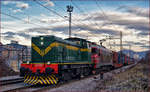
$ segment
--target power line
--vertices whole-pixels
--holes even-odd
[[[92,17],[88,14],[87,13],[88,17],[89,17],[88,22],[91,24],[95,24],[96,25],[96,29],[95,27],[96,30],[93,31],[98,32],[100,32],[98,31],[102,28],[102,24],[100,27],[97,23],[93,22],[95,23],[91,22],[90,21],[89,19],[92,19]],[[72,3],[82,14],[82,11],[85,15],[85,13],[81,8],[80,10],[80,6],[79,8],[73,1]],[[98,37],[99,39],[99,36],[93,33],[89,33],[94,36],[90,36],[93,37]],[[71,0],[71,1],[72,1],[73,0]],[[89,38],[89,35],[88,36]]]
[[[101,7],[98,3],[97,0],[95,0],[95,2],[100,11],[102,11],[103,16],[107,18],[108,18]]]
[[[65,10],[54,2],[52,2],[56,5],[54,6],[58,6],[58,8],[62,9],[65,13],[66,11]],[[89,25],[87,25],[83,23],[79,23],[87,27]],[[79,8],[77,9],[80,9],[80,12],[85,12],[83,11]],[[72,1],[73,0],[69,1],[72,2]],[[75,19],[74,16],[73,18]],[[78,7],[77,5],[76,7]]]
[[[50,9],[37,1],[38,0],[34,0],[37,4],[41,6],[55,14],[60,17],[68,21],[68,19],[67,19],[63,16],[51,9]],[[73,22],[73,24],[74,24],[74,23]]]
[[[67,11],[65,9],[54,2],[53,2],[55,5],[56,6],[65,12]],[[72,17],[74,19],[76,19],[73,14]],[[83,23],[79,23],[84,25],[86,24]]]
[[[51,9],[50,9],[37,1],[38,0],[34,0],[37,4],[41,6],[55,14],[60,17],[66,20],[66,18],[62,16],[58,13],[55,11]],[[78,28],[84,29],[86,28],[80,27]],[[76,24],[72,22],[72,24],[76,25],[77,26]],[[71,1],[72,3],[72,0]],[[68,21],[68,20],[67,19],[67,21]],[[95,34],[94,33],[94,35],[95,35]]]
[[[109,17],[107,15],[103,10],[101,6],[102,5],[98,5],[102,3],[99,2],[98,4],[97,0],[95,0],[95,2],[97,6],[102,13],[105,18],[110,21]],[[114,24],[113,23],[111,20],[110,24]],[[114,27],[113,25],[111,26]]]
[[[85,12],[84,11],[79,8],[81,7],[79,7],[71,0],[73,5],[77,8],[80,12],[85,14]],[[102,26],[100,28],[98,24],[94,22],[94,24],[95,24],[97,28],[96,29],[95,31],[98,32],[99,28],[100,30]],[[89,23],[92,24],[93,24],[92,21],[91,23],[89,19],[90,19],[92,18],[88,15],[90,14],[87,14],[89,18],[88,20]]]
[[[64,16],[61,15],[53,10],[48,8],[42,4],[40,3],[36,0],[34,0],[37,4],[41,6],[55,14],[60,17],[61,17],[66,20]]]
[[[38,21],[42,21],[41,20],[37,18],[33,18],[33,17],[24,12],[19,12],[20,14],[25,15],[29,17],[31,17],[36,20]],[[13,7],[7,6],[4,7],[11,8]]]
[[[26,21],[21,19],[21,18],[14,16],[12,16],[12,15],[1,12],[1,14],[11,17],[18,20],[22,21],[26,23]],[[29,24],[32,24],[38,26],[43,27],[43,26],[33,23],[29,22]]]
[[[37,4],[41,6],[55,14],[60,17],[68,21],[68,19],[67,19],[55,11],[51,9],[50,9],[37,1],[38,0],[34,0]],[[84,29],[86,28],[80,27],[78,28],[83,29]],[[72,24],[76,25],[76,26],[78,25],[72,22]]]
[[[85,14],[85,13],[81,8],[80,10],[80,6],[79,8],[73,1],[71,1],[74,6],[80,11],[78,12]],[[88,18],[88,21],[91,25],[91,23]],[[88,17],[90,16],[88,15],[87,13]]]
[[[8,27],[9,26],[4,25],[4,28],[2,25],[1,29],[7,29],[10,30],[8,29],[12,30],[16,30],[16,29]]]
[[[21,19],[21,18],[14,16],[11,15],[6,13],[2,13],[2,14],[13,18],[21,21],[26,22],[26,21]],[[44,26],[38,25],[34,23],[28,22],[31,24],[42,27]],[[51,9],[49,9],[43,5],[39,3],[37,4],[39,4],[49,10]],[[59,14],[58,13],[54,11],[53,13],[57,14],[58,16]],[[62,16],[60,14],[60,17],[61,17],[66,20],[68,19],[66,19]],[[80,28],[81,28],[81,27],[80,26]],[[82,29],[83,29],[83,28],[82,27]]]
[[[67,11],[62,7],[58,5],[54,2],[52,3],[56,4],[54,5],[61,9],[65,12]]]

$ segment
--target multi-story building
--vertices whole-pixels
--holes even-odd
[[[0,47],[1,45],[0,50],[0,58],[1,56],[4,60],[5,58],[6,65],[7,63],[9,67],[10,66],[13,70],[18,71],[20,67],[20,63],[24,60],[27,59],[26,56],[29,55],[28,47],[24,45],[19,44],[17,41],[11,41],[11,43],[10,44],[2,45],[1,43]]]

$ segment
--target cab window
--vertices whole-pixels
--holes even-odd
[[[91,52],[93,53],[97,53],[97,48],[92,48]]]

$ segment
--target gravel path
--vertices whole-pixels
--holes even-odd
[[[127,85],[128,86],[124,85],[129,82],[127,81],[134,81],[132,80],[127,80],[123,82],[119,81],[119,80],[117,81],[113,78],[117,77],[115,76],[121,73],[119,72],[125,71],[123,72],[127,72],[123,69],[118,69],[117,71],[115,70],[116,71],[112,71],[108,73],[105,73],[104,75],[104,79],[102,79],[104,80],[100,79],[100,75],[96,75],[96,78],[92,77],[84,79],[79,81],[75,81],[75,82],[64,85],[61,86],[56,88],[48,89],[43,90],[43,92],[114,92],[112,91],[116,92],[119,91],[117,92],[122,92],[124,91],[120,91],[120,90],[122,86],[123,85],[127,87],[129,86]],[[113,83],[112,82],[112,81],[116,83],[115,84]]]

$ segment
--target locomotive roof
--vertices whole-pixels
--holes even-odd
[[[78,41],[83,40],[81,41],[86,41],[86,39],[79,38],[75,37],[70,37],[72,38],[68,38],[64,39],[67,40]]]
[[[79,47],[81,46],[77,44],[68,40],[65,40],[59,37],[58,37],[51,35],[43,35],[45,36],[41,36],[31,37],[33,38],[46,37],[53,37],[56,41],[67,44]]]

